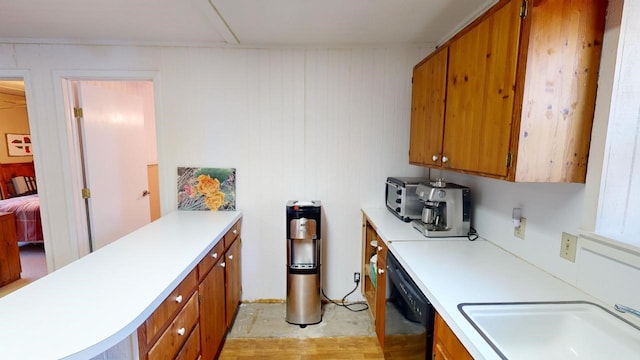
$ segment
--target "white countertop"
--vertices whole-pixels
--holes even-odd
[[[473,242],[463,238],[425,238],[408,224],[401,221],[387,210],[377,209],[363,209],[363,213],[371,220],[377,229],[378,235],[387,243],[389,250],[400,262],[470,353],[476,359],[500,359],[500,357],[464,317],[457,307],[459,303],[474,302],[556,301],[583,300],[601,304],[598,300],[589,296],[578,289],[566,283],[487,241],[480,238]],[[422,238],[415,239],[409,230],[416,232]]]
[[[241,216],[240,212],[175,211],[150,224],[0,299],[0,359],[88,359],[105,351],[132,334],[221,238]]]

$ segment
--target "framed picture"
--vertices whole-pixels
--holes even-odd
[[[178,210],[185,210],[231,211],[236,209],[235,199],[236,195],[235,186],[236,172],[236,168],[207,168],[185,167],[178,167],[178,179],[177,183],[178,199]]]
[[[33,156],[31,139],[29,134],[13,134],[7,133],[6,135],[8,151],[8,156]]]

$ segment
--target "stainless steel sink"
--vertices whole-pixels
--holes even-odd
[[[464,316],[503,359],[640,359],[640,328],[597,304],[581,301],[566,302],[473,303],[462,303],[457,306]]]

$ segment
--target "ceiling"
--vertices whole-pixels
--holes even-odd
[[[332,46],[397,44],[435,44],[440,43],[498,0],[236,0],[19,0],[0,0],[0,43],[124,44],[147,45],[230,46]]]

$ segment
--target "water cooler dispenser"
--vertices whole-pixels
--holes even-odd
[[[320,323],[322,317],[320,289],[321,283],[321,205],[320,201],[304,201],[290,200],[286,206],[287,242],[287,283],[286,306],[286,321],[303,327],[307,325]]]

